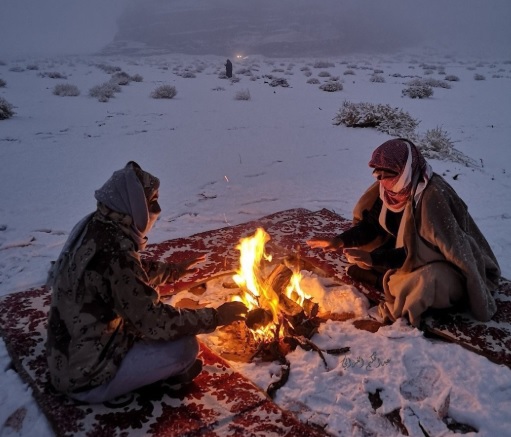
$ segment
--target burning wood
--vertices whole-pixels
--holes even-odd
[[[265,245],[270,239],[269,235],[260,227],[253,236],[242,239],[237,247],[240,252],[240,268],[233,279],[240,289],[240,294],[233,300],[239,300],[245,303],[249,311],[245,323],[246,328],[252,334],[257,346],[249,361],[258,357],[264,361],[279,361],[283,367],[280,379],[269,386],[267,392],[272,398],[278,389],[288,380],[290,363],[286,358],[287,353],[299,346],[305,349],[317,351],[327,368],[327,363],[321,350],[309,340],[316,333],[321,321],[318,317],[319,306],[300,288],[301,271],[304,266],[297,256],[288,257],[275,267],[268,275],[264,274],[263,261],[271,261],[271,257],[265,253]]]

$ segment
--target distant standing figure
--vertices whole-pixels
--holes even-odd
[[[226,70],[226,76],[229,78],[233,77],[232,76],[232,63],[228,58],[225,64]]]

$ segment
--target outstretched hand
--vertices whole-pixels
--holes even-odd
[[[228,325],[236,321],[240,320],[244,320],[248,311],[247,307],[241,302],[227,302],[221,305],[217,308],[218,322],[218,326]]]
[[[342,251],[346,257],[347,261],[352,264],[356,264],[359,267],[363,269],[370,270],[372,266],[372,260],[370,252],[364,250],[353,248],[347,248]]]
[[[330,239],[318,239],[314,238],[305,242],[313,249],[321,248],[326,252],[331,251],[335,251],[343,246],[342,240]]]

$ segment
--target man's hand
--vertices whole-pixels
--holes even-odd
[[[372,259],[370,253],[364,250],[353,248],[347,248],[342,251],[346,257],[347,261],[352,264],[356,264],[360,268],[368,270],[372,268]]]
[[[228,325],[236,321],[240,320],[244,320],[247,314],[248,310],[246,306],[241,302],[228,302],[221,305],[217,308],[218,324],[219,326]]]
[[[342,240],[334,238],[332,239],[318,239],[314,238],[305,242],[313,249],[321,248],[326,252],[331,251],[335,251],[344,246]]]

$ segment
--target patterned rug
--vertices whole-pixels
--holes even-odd
[[[314,436],[325,435],[322,431],[300,422],[293,416],[274,404],[248,380],[230,368],[227,362],[203,345],[201,351],[204,369],[187,391],[175,391],[164,383],[159,383],[132,393],[114,402],[96,405],[81,405],[55,393],[49,385],[44,352],[46,321],[50,297],[44,289],[38,288],[9,295],[0,300],[0,330],[16,369],[24,380],[32,387],[34,396],[59,436],[131,436],[135,435],[172,436]],[[148,258],[176,262],[196,255],[207,255],[207,261],[196,275],[160,291],[169,294],[201,283],[217,275],[232,271],[237,267],[238,252],[235,248],[241,238],[253,234],[258,227],[262,227],[272,236],[266,250],[277,258],[293,254],[331,278],[354,285],[376,304],[383,297],[377,290],[364,287],[345,275],[346,261],[337,254],[309,249],[305,242],[314,236],[330,237],[350,227],[349,221],[328,210],[313,212],[303,209],[294,209],[273,214],[256,221],[205,232],[149,246],[144,254]],[[511,367],[511,283],[503,278],[497,296],[499,311],[490,323],[479,323],[466,314],[446,312],[428,316],[424,325],[427,332],[457,343],[494,361]]]
[[[2,333],[15,367],[21,377],[31,386],[35,398],[48,419],[57,436],[104,436],[113,437],[136,436],[163,436],[167,437],[190,436],[289,436],[325,436],[324,432],[301,422],[291,414],[279,408],[261,391],[245,378],[231,369],[227,363],[202,344],[200,356],[204,363],[203,370],[190,386],[177,391],[163,382],[154,384],[107,403],[91,405],[77,403],[55,392],[48,383],[48,374],[44,356],[44,347],[47,311],[50,299],[49,293],[43,289],[33,289],[25,292],[12,294],[0,302]]]

